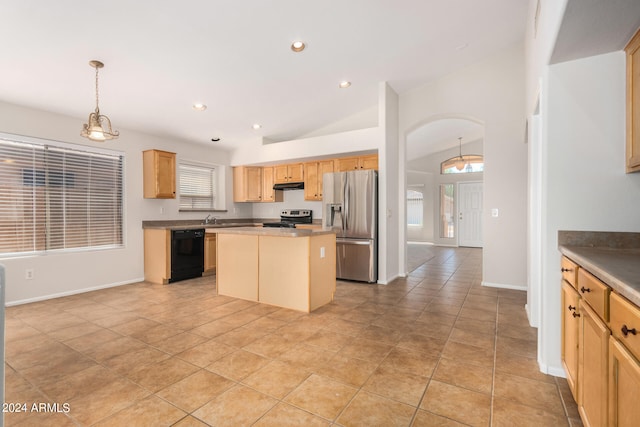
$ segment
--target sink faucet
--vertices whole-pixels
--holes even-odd
[[[211,222],[216,225],[218,217],[211,217],[211,214],[208,214],[206,218],[203,220],[203,224],[209,224],[209,222]]]

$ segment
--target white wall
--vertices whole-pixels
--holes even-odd
[[[141,225],[143,220],[198,219],[205,215],[198,213],[177,213],[178,201],[145,199],[142,195],[142,151],[154,148],[177,152],[178,160],[186,159],[225,165],[229,165],[229,154],[206,146],[152,136],[120,128],[114,123],[121,134],[119,139],[103,143],[95,143],[79,136],[84,118],[73,118],[0,102],[0,132],[94,146],[121,151],[125,153],[125,247],[120,249],[0,259],[6,267],[7,284],[6,299],[8,304],[79,292],[85,290],[139,281],[143,279],[143,234]],[[227,206],[230,212],[214,214],[220,217],[246,217],[251,215],[250,207],[231,203],[232,197],[230,171],[227,171]],[[28,267],[34,269],[34,280],[25,280],[25,271]],[[165,213],[160,213],[161,206]]]
[[[447,115],[472,119],[485,125],[484,149],[485,161],[484,184],[484,219],[483,284],[488,285],[526,289],[526,237],[527,151],[524,143],[525,127],[524,60],[523,47],[519,45],[418,89],[400,95],[400,133],[403,146],[407,134],[428,122]],[[501,216],[493,219],[488,213],[493,208],[498,208]],[[404,158],[400,173],[405,174]]]
[[[565,376],[561,366],[560,343],[561,316],[560,299],[560,254],[557,248],[557,234],[559,230],[622,231],[637,232],[640,228],[640,174],[625,174],[625,59],[622,51],[550,66],[543,80],[543,101],[541,106],[543,162],[543,169],[546,173],[543,179],[542,272],[541,312],[538,356],[541,369],[552,374]]]

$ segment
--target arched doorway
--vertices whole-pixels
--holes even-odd
[[[477,238],[481,233],[482,219],[477,216],[481,211],[483,171],[470,163],[469,158],[475,155],[474,160],[482,162],[484,137],[484,124],[475,118],[459,115],[437,116],[424,121],[413,127],[406,135],[406,157],[405,161],[406,181],[406,215],[405,236],[407,273],[425,261],[420,258],[427,258],[430,251],[424,249],[430,245],[455,246],[466,244],[471,240],[460,238],[462,231],[466,237],[472,231]],[[471,246],[482,247],[476,238]],[[465,209],[475,213],[474,222],[472,218]],[[461,161],[455,162],[463,159],[466,163],[460,168]],[[446,167],[458,163],[458,167]],[[476,194],[468,194],[471,188]],[[473,207],[468,202],[473,201]]]

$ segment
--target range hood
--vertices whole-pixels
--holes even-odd
[[[304,182],[289,182],[291,183],[286,183],[274,184],[273,189],[276,190],[295,190],[304,189]]]

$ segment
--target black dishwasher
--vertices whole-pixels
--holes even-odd
[[[204,270],[204,239],[205,229],[190,229],[188,230],[172,230],[171,235],[171,274],[169,283],[201,276]]]

